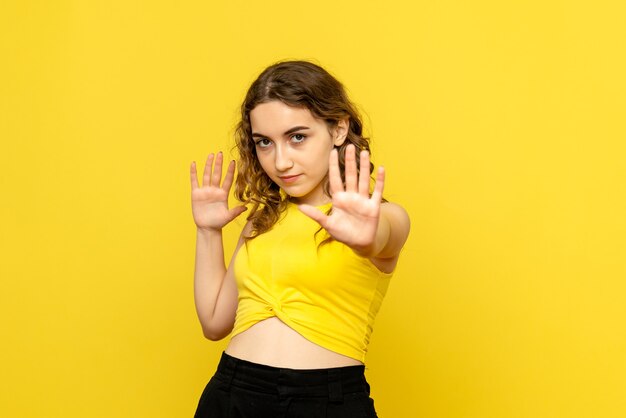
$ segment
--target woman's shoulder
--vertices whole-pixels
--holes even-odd
[[[381,215],[385,216],[387,219],[396,221],[401,225],[407,228],[410,228],[410,219],[408,213],[404,207],[397,203],[386,201],[381,204]]]
[[[391,261],[394,267],[401,251],[408,238],[410,227],[410,220],[407,211],[399,204],[391,202],[385,202],[381,204],[381,218],[387,221],[389,229],[389,233],[386,245],[380,257],[386,263]]]

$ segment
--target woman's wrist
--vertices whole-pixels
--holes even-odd
[[[217,229],[213,228],[209,228],[197,227],[197,235],[200,236],[209,238],[212,237],[217,236],[221,236],[222,234],[222,228]]]
[[[372,243],[372,244],[365,246],[352,246],[351,248],[355,254],[356,254],[361,257],[367,258],[371,258],[376,256],[378,253],[375,247],[377,243]]]

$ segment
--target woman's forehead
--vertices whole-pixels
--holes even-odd
[[[250,121],[253,133],[257,133],[265,135],[280,134],[295,126],[306,126],[312,128],[317,127],[322,121],[314,117],[310,111],[306,108],[290,106],[280,101],[270,101],[256,106],[250,113]]]

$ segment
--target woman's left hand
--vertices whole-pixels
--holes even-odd
[[[365,257],[374,257],[381,249],[376,247],[376,235],[380,218],[381,204],[385,173],[381,166],[378,170],[374,190],[371,197],[369,193],[370,181],[369,166],[370,168],[369,152],[364,150],[360,154],[360,173],[357,174],[356,154],[354,145],[350,144],[346,147],[345,164],[345,188],[342,181],[338,161],[338,153],[336,149],[331,150],[329,165],[329,181],[332,198],[332,211],[329,216],[313,206],[304,204],[299,206],[302,212],[316,221],[330,234],[332,238],[349,246],[358,254]]]

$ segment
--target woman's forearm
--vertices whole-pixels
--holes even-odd
[[[213,230],[197,229],[194,280],[194,296],[196,311],[204,333],[207,338],[211,338],[212,330],[212,323],[215,313],[217,304],[227,271],[224,260],[224,252],[222,234],[222,230]]]

